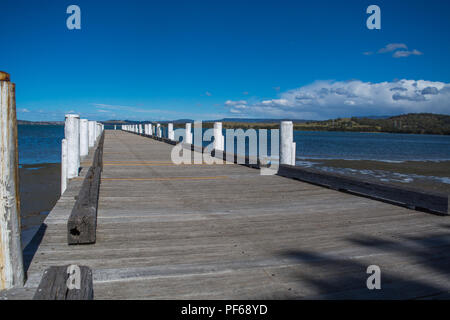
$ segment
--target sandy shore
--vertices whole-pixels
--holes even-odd
[[[328,160],[304,159],[298,165],[308,166],[318,170],[332,172],[340,174],[364,179],[368,181],[391,183],[395,185],[404,186],[420,190],[450,194],[450,161],[442,161],[438,162],[432,161],[416,161],[394,162],[387,162],[367,160],[338,160],[332,159]]]
[[[46,164],[26,165],[21,165],[19,169],[20,180],[21,220],[22,230],[29,229],[38,226],[43,222],[47,215],[53,208],[60,196],[60,164],[50,163]]]

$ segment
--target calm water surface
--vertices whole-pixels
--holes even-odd
[[[450,160],[450,136],[403,134],[376,133],[338,132],[316,132],[294,131],[294,139],[297,144],[297,160],[308,158],[319,159],[341,159],[395,161],[416,160]],[[61,141],[64,137],[64,126],[47,126],[19,125],[18,129],[19,159],[19,164],[60,163]],[[205,146],[211,142],[204,142]]]

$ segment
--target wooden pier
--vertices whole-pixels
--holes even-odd
[[[46,267],[76,264],[90,267],[93,273],[94,299],[419,299],[450,298],[450,217],[433,215],[279,176],[261,176],[259,170],[236,164],[211,165],[199,164],[175,166],[170,159],[172,145],[128,132],[105,130],[103,162],[98,208],[96,244],[69,246],[67,242],[67,222],[86,173],[93,159],[93,150],[82,163],[81,175],[68,183],[67,189],[31,243],[25,248],[24,259],[28,279],[24,287],[0,292],[0,298],[17,299],[32,298]],[[381,268],[381,290],[369,290],[366,285],[367,269],[372,264]]]

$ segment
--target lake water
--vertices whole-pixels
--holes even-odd
[[[308,158],[319,159],[341,159],[395,161],[416,160],[430,160],[434,161],[445,160],[450,160],[450,136],[403,134],[376,133],[338,132],[316,132],[294,131],[294,139],[297,144],[297,160]],[[64,136],[64,126],[46,126],[18,125],[19,164],[60,163],[61,141]]]
[[[52,126],[30,125],[19,125],[18,128],[19,164],[61,163],[61,141],[64,137],[64,126]]]
[[[399,161],[414,160],[450,160],[450,136],[432,135],[404,134],[380,133],[338,132],[310,132],[294,131],[294,139],[297,144],[297,158],[328,159],[365,160]]]

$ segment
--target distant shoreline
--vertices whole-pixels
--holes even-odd
[[[54,125],[63,126],[65,122],[61,121],[31,121],[17,120],[17,124],[20,125],[38,125],[36,126],[43,125],[41,126]]]
[[[422,113],[412,113],[384,118],[363,117],[340,118],[325,120],[307,120],[293,119],[294,130],[299,131],[338,132],[379,133],[423,134],[446,135],[450,135],[450,116],[442,114]],[[220,120],[211,120],[203,121],[202,128],[212,128],[215,122],[223,122],[223,129],[279,129],[279,121],[284,121],[284,119],[238,119],[224,118]],[[106,126],[120,125],[125,124],[141,124],[155,121],[106,120],[108,121],[99,121]],[[34,121],[18,120],[18,125],[63,125],[64,121]],[[173,123],[175,128],[184,127],[185,122],[194,122],[189,118],[169,121],[157,121],[163,125],[169,123]]]

